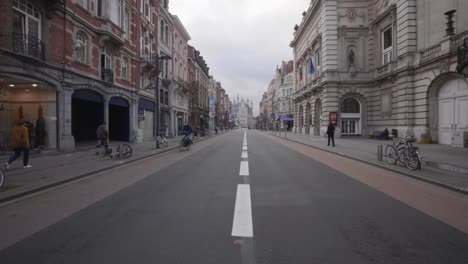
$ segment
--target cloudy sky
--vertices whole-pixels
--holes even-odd
[[[258,104],[262,96],[274,74],[276,66],[285,61],[292,59],[292,50],[289,46],[292,36],[294,25],[300,23],[303,11],[307,10],[310,1],[305,0],[170,0],[170,9],[171,13],[179,16],[192,38],[189,43],[198,49],[207,62],[210,68],[210,74],[223,85],[231,99],[237,95],[254,100],[254,113],[258,114]]]

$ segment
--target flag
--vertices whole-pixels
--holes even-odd
[[[312,76],[315,72],[314,63],[313,65],[313,61],[314,60],[310,59],[310,73]]]

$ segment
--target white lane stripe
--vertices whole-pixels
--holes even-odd
[[[246,159],[248,158],[248,153],[245,151],[243,151],[241,155],[241,158]]]
[[[252,211],[251,206],[251,201],[250,186],[247,184],[240,184],[237,186],[237,190],[233,223],[232,232],[232,236],[239,237],[253,237]]]
[[[248,151],[247,146],[243,146],[242,150],[245,151],[247,151],[247,149]]]
[[[249,176],[249,166],[248,161],[241,161],[240,165],[240,169],[239,174],[241,176]]]

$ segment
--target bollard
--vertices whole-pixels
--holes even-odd
[[[378,161],[382,161],[383,159],[383,145],[378,145],[377,153],[378,159]]]

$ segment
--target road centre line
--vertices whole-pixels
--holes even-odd
[[[242,151],[241,158],[243,159],[247,159],[248,157],[248,152],[246,151]]]
[[[232,232],[232,236],[239,237],[253,237],[252,211],[251,206],[251,200],[250,185],[246,184],[238,184],[236,198],[234,215],[233,222]]]
[[[243,146],[242,150],[245,151],[247,151],[247,149],[248,151],[247,146]]]
[[[242,176],[249,176],[249,166],[248,161],[241,161],[240,166],[239,175]]]

